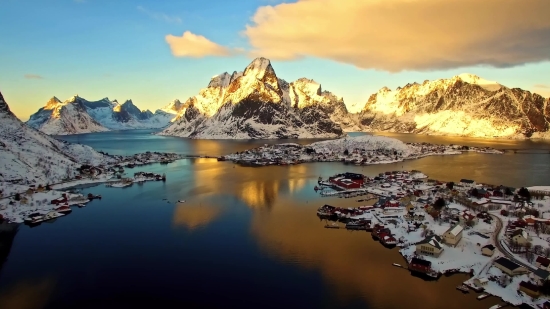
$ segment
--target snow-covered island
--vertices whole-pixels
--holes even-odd
[[[446,183],[431,179],[417,171],[393,171],[369,176],[351,173],[335,175],[324,180],[320,179],[315,189],[323,196],[338,195],[342,197],[366,196],[357,201],[364,202],[375,200],[374,205],[344,208],[325,205],[318,209],[317,215],[327,220],[326,228],[342,228],[369,231],[374,239],[389,247],[398,246],[406,262],[403,266],[396,261],[395,265],[426,276],[436,278],[443,274],[462,272],[471,274],[471,278],[457,288],[466,292],[470,289],[499,297],[505,302],[515,305],[524,304],[540,309],[549,300],[550,288],[550,186],[541,186],[518,189],[487,184],[477,184],[474,180],[468,179]]]
[[[457,155],[467,151],[490,154],[503,154],[500,150],[484,147],[473,147],[457,145],[438,145],[426,143],[405,143],[397,139],[381,136],[366,135],[362,136],[349,137],[312,143],[308,145],[303,145],[292,143],[287,143],[271,145],[267,145],[241,152],[225,155],[218,158],[219,162],[228,160],[248,166],[285,165],[309,162],[329,162],[342,161],[347,164],[364,165],[393,163],[436,155]]]

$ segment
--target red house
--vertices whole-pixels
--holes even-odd
[[[414,257],[413,257],[410,263],[409,264],[409,269],[415,271],[426,273],[430,271],[431,271],[431,262]]]
[[[51,204],[56,205],[62,204],[67,202],[67,201],[66,197],[61,197],[53,200],[51,200]]]
[[[364,177],[362,174],[348,173],[343,173],[345,174],[340,174],[329,178],[329,182],[330,182],[336,185],[345,189],[351,189],[360,188],[364,183]]]
[[[387,207],[398,207],[400,206],[400,202],[395,200],[389,200],[385,202],[384,206]]]

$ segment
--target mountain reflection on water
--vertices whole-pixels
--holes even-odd
[[[291,166],[243,167],[213,159],[196,159],[182,160],[166,165],[155,164],[128,170],[129,175],[141,170],[167,174],[167,182],[150,182],[121,189],[91,186],[81,191],[103,195],[102,201],[96,200],[53,223],[31,228],[22,225],[9,252],[9,258],[0,271],[0,308],[126,308],[128,304],[145,304],[165,308],[224,308],[228,306],[243,308],[434,308],[487,308],[499,302],[495,297],[477,301],[475,292],[464,296],[454,288],[468,277],[460,274],[429,282],[412,276],[405,270],[391,265],[404,262],[397,249],[386,249],[364,232],[324,229],[324,223],[316,217],[315,210],[324,203],[347,207],[361,205],[353,199],[322,198],[313,189],[319,176],[326,177],[343,171],[358,172],[373,175],[387,170],[418,169],[436,179],[457,180],[470,177],[478,181],[515,186],[528,185],[549,185],[550,154],[490,155],[470,153],[461,156],[437,156],[387,165],[347,166],[340,163],[314,163]],[[261,145],[259,141],[193,141],[182,139],[107,132],[114,140],[101,140],[106,134],[90,134],[71,138],[90,143],[97,149],[136,152],[151,151],[195,151],[198,155],[209,149],[227,153]],[[514,141],[510,147],[523,147],[530,142]],[[430,141],[430,137],[417,137],[417,141]],[[117,148],[122,139],[127,148]]]

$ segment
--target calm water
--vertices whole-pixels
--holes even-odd
[[[103,195],[103,200],[91,202],[85,209],[75,209],[68,217],[33,228],[21,226],[15,237],[8,259],[0,271],[0,308],[228,308],[368,308],[487,308],[499,301],[493,297],[477,302],[475,292],[464,296],[454,287],[467,278],[464,274],[441,278],[436,282],[423,281],[390,264],[403,261],[396,249],[388,250],[372,240],[368,233],[325,229],[315,214],[316,208],[325,203],[341,206],[359,205],[351,199],[321,198],[312,191],[318,177],[345,171],[355,171],[371,175],[382,171],[402,168],[422,170],[431,177],[452,180],[468,177],[481,181],[512,186],[550,184],[550,154],[526,154],[484,155],[472,153],[467,155],[432,157],[396,164],[364,167],[346,166],[339,163],[316,163],[285,167],[246,168],[210,159],[183,160],[167,165],[153,165],[128,171],[153,171],[167,174],[167,183],[152,182],[121,189],[109,188],[99,185],[81,190]],[[276,141],[201,141],[155,136],[141,132],[110,132],[68,137],[109,153],[128,154],[150,150],[195,154],[218,155]],[[494,146],[505,142],[509,148],[525,149],[531,142],[446,139],[427,136],[393,135],[405,141],[419,141]],[[188,200],[185,204],[174,204],[179,199]],[[542,150],[550,143],[537,143]]]

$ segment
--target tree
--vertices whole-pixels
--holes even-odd
[[[438,198],[434,203],[433,205],[435,209],[439,210],[445,206],[446,204],[444,199],[442,198]]]
[[[346,155],[349,155],[349,153],[348,149],[345,149],[344,154],[344,155],[348,156]]]
[[[513,195],[513,193],[510,188],[506,187],[508,188],[505,188],[505,190],[504,194],[508,196]]]
[[[479,193],[478,192],[477,188],[473,188],[471,191],[470,195],[473,196],[477,197]]]
[[[21,199],[20,193],[16,193],[14,197],[14,198],[16,201],[20,201]]]
[[[519,189],[518,194],[520,196],[524,198],[528,201],[530,201],[531,197],[531,195],[528,189],[524,187],[523,187]]]
[[[453,183],[455,182],[447,182],[446,185],[447,188],[451,190],[453,190],[455,184]]]

